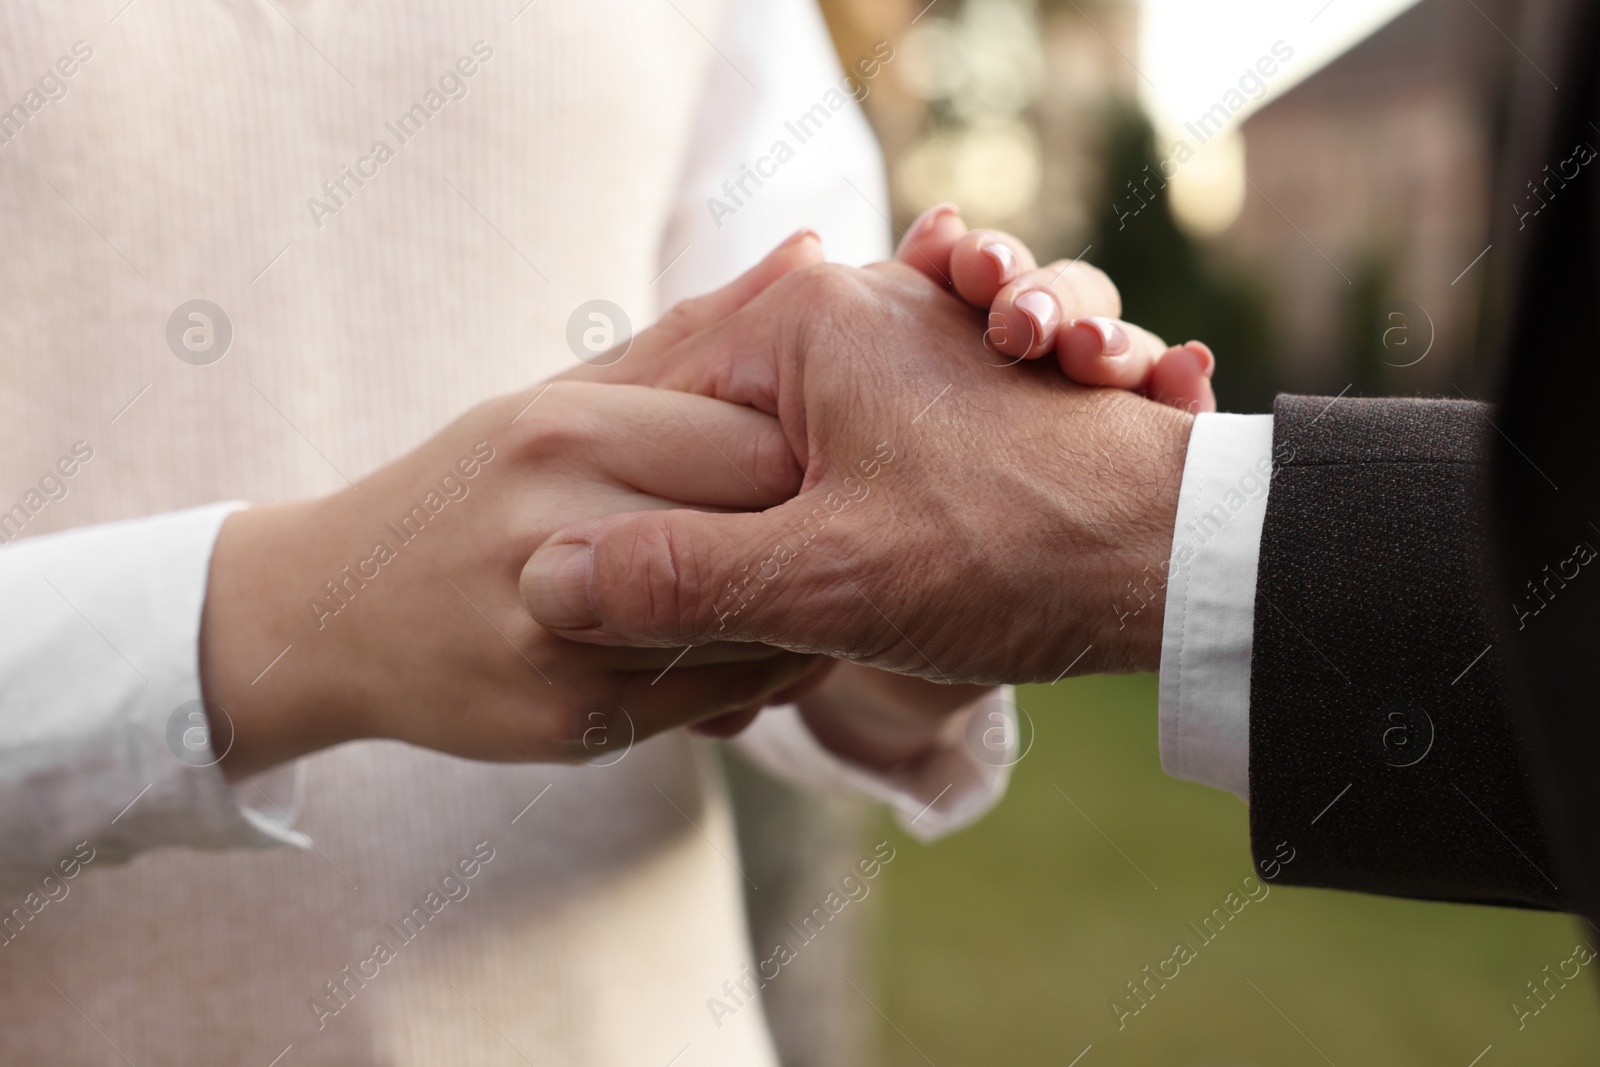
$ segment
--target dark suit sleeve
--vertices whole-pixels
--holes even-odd
[[[1464,402],[1280,397],[1274,411],[1274,469],[1264,525],[1255,604],[1249,735],[1251,834],[1259,870],[1280,882],[1434,899],[1552,908],[1561,905],[1560,874],[1543,835],[1494,631],[1517,614],[1507,603],[1504,620],[1491,617],[1485,498],[1492,416],[1483,406]]]

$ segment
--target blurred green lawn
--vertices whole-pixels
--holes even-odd
[[[885,872],[878,945],[879,1062],[892,1067],[1069,1064],[1090,1045],[1077,1066],[1254,1067],[1261,1065],[1442,1065],[1466,1067],[1490,1045],[1477,1067],[1600,1063],[1600,1006],[1591,964],[1519,1032],[1510,1004],[1543,969],[1567,959],[1582,938],[1574,921],[1560,915],[1406,901],[1285,887],[1244,908],[1209,945],[1188,929],[1251,873],[1245,806],[1226,793],[1168,778],[1159,767],[1153,676],[1089,678],[1023,690],[1022,701],[1038,729],[1032,749],[1017,767],[1007,799],[979,825],[929,848],[896,833],[897,859]],[[1197,948],[1197,956],[1120,1032],[1109,1004],[1145,966],[1167,958],[1180,938]]]

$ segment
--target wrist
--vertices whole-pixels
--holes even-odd
[[[1097,623],[1094,643],[1104,654],[1102,670],[1156,672],[1160,663],[1167,586],[1173,567],[1171,556],[1180,492],[1194,416],[1172,408],[1142,403],[1140,437],[1130,444],[1142,460],[1132,471],[1119,469],[1124,497],[1125,526],[1111,553],[1101,604],[1090,606]]]
[[[326,669],[334,635],[318,632],[307,604],[320,587],[318,558],[336,538],[327,511],[330,501],[313,501],[253,508],[235,513],[224,522],[213,549],[200,631],[199,656],[202,697],[210,715],[221,711],[233,727],[232,743],[219,765],[231,780],[247,777],[319,749],[363,735],[353,701],[337,696],[337,673]]]

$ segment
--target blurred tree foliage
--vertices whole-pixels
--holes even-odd
[[[1343,309],[1341,348],[1347,355],[1345,369],[1351,395],[1370,397],[1392,395],[1401,392],[1401,383],[1393,369],[1398,361],[1408,358],[1403,352],[1392,352],[1390,338],[1405,336],[1420,328],[1420,323],[1412,323],[1403,311],[1392,311],[1389,300],[1393,272],[1386,257],[1371,255],[1362,266]]]
[[[1268,412],[1279,384],[1272,356],[1266,290],[1211,260],[1202,246],[1177,227],[1164,192],[1159,192],[1136,215],[1122,217],[1139,203],[1127,184],[1160,191],[1160,156],[1156,153],[1152,128],[1140,110],[1119,105],[1108,113],[1103,151],[1105,186],[1100,201],[1105,204],[1087,259],[1108,273],[1119,287],[1124,301],[1124,317],[1177,344],[1195,338],[1212,346],[1220,363],[1213,383],[1221,410],[1243,413]]]

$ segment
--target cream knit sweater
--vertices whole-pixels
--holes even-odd
[[[0,108],[0,173],[0,508],[29,492],[81,440],[94,454],[29,521],[25,536],[227,499],[266,501],[327,492],[402,454],[479,399],[523,387],[569,364],[567,316],[587,299],[609,298],[646,324],[668,298],[718,283],[796,225],[822,224],[834,254],[863,259],[881,250],[879,211],[837,180],[850,170],[865,196],[882,197],[855,112],[718,228],[704,205],[751,145],[757,154],[838,77],[808,0],[748,0],[731,16],[722,0],[377,0],[9,0],[0,6]],[[773,1055],[757,1003],[714,1025],[705,1004],[748,964],[728,808],[706,751],[679,732],[640,746],[615,768],[482,765],[383,742],[348,745],[303,762],[299,806],[283,803],[315,849],[145,852],[123,866],[94,862],[0,951],[0,1063],[203,1065],[768,1064]],[[228,354],[203,367],[176,358],[167,338],[172,311],[192,298],[214,301],[232,324]],[[740,48],[768,32],[781,47]]]

